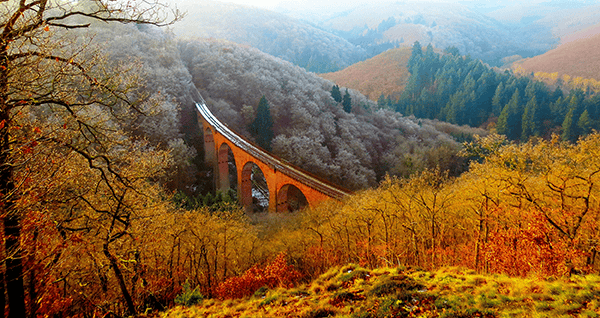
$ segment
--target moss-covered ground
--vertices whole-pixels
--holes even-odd
[[[411,269],[391,268],[366,269],[356,265],[348,265],[330,270],[310,283],[291,289],[259,289],[253,296],[241,299],[225,300],[208,299],[195,306],[174,308],[158,316],[167,318],[180,317],[301,317],[305,318],[332,317],[375,318],[380,317],[600,317],[600,276],[575,276],[560,278],[518,278],[501,275],[482,275],[470,270],[447,268],[432,272]]]

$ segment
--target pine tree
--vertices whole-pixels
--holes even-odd
[[[411,56],[408,62],[408,69],[411,73],[411,75],[414,71],[413,69],[416,65],[421,59],[423,55],[422,47],[420,43],[417,40],[413,45],[412,52]]]
[[[506,135],[509,139],[514,140],[519,139],[520,135],[522,131],[522,114],[520,114],[520,94],[518,89],[517,89],[509,102],[503,109],[498,119],[497,130],[498,134],[502,134]]]
[[[342,102],[342,96],[338,85],[334,85],[331,90],[331,95],[334,100],[338,103]]]
[[[528,140],[530,136],[539,135],[539,126],[536,121],[537,115],[537,104],[535,96],[532,97],[526,106],[522,118],[522,128],[521,139],[524,141]]]
[[[571,108],[565,117],[564,122],[563,120],[562,128],[563,130],[561,136],[563,140],[568,141],[572,141],[575,137],[576,135],[574,129],[575,131],[574,121],[573,116],[574,118],[574,108]]]
[[[273,120],[271,116],[269,103],[264,95],[260,99],[257,109],[257,114],[255,120],[251,123],[250,127],[250,131],[252,135],[256,138],[257,144],[264,149],[270,151],[271,149],[271,142],[274,137],[273,126]]]
[[[351,102],[351,97],[348,91],[348,89],[346,89],[345,94],[343,97],[342,103],[343,109],[345,112],[350,113],[352,109]]]
[[[580,129],[583,135],[584,134],[589,134],[591,131],[593,124],[588,112],[587,109],[580,115],[577,125]]]

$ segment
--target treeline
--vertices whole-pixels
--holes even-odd
[[[318,272],[337,264],[358,263],[369,267],[406,265],[432,269],[447,266],[461,266],[488,273],[502,273],[514,276],[538,275],[542,277],[600,272],[598,188],[600,165],[596,150],[600,145],[600,134],[594,133],[574,144],[555,138],[549,141],[529,142],[521,144],[509,143],[503,135],[492,135],[466,144],[464,155],[474,159],[469,171],[457,178],[453,178],[438,170],[427,170],[408,179],[387,178],[377,189],[367,190],[349,198],[342,206],[333,202],[304,212],[298,225],[281,234],[284,239],[302,244],[290,245],[287,254],[298,258],[307,273]]]
[[[456,124],[493,129],[513,140],[527,140],[532,136],[548,138],[554,133],[559,134],[565,140],[574,141],[580,136],[600,127],[600,96],[579,90],[572,90],[566,95],[560,87],[552,91],[544,84],[526,77],[515,76],[508,71],[500,72],[487,66],[480,61],[461,56],[456,48],[447,48],[443,54],[436,53],[430,44],[424,51],[419,43],[415,42],[408,65],[411,75],[403,95],[396,101],[382,97],[379,101],[380,106],[390,107],[406,115],[413,114],[417,117],[426,118],[434,118]]]

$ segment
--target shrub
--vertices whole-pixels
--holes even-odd
[[[272,262],[263,268],[256,266],[249,269],[241,276],[229,278],[218,286],[216,292],[219,298],[224,299],[239,298],[249,296],[255,293],[259,288],[266,287],[271,288],[280,287],[291,288],[301,277],[300,273],[291,266],[287,264],[285,254],[281,253]]]
[[[201,302],[205,297],[196,289],[198,288],[191,289],[188,281],[184,284],[182,293],[176,296],[175,301],[176,304],[187,307],[195,305]]]

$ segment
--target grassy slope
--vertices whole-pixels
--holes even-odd
[[[406,47],[389,50],[370,59],[360,62],[340,71],[332,73],[320,74],[321,77],[333,81],[340,86],[354,89],[359,91],[372,100],[377,100],[381,93],[388,95],[399,95],[404,89],[408,81],[410,75],[407,68],[407,64],[411,54],[411,48]]]
[[[351,264],[340,268],[332,269],[311,283],[292,289],[268,290],[248,298],[222,301],[212,299],[203,301],[200,305],[187,308],[179,307],[162,314],[161,317],[329,317],[538,317],[600,317],[600,276],[577,276],[561,279],[511,278],[500,275],[479,275],[472,271],[448,268],[432,272],[386,268],[368,270]]]
[[[558,72],[560,76],[567,75],[574,77],[592,78],[600,81],[600,50],[597,49],[600,42],[600,34],[592,34],[594,35],[584,36],[561,45],[555,49],[538,56],[515,63],[529,72],[542,72],[551,73]]]

